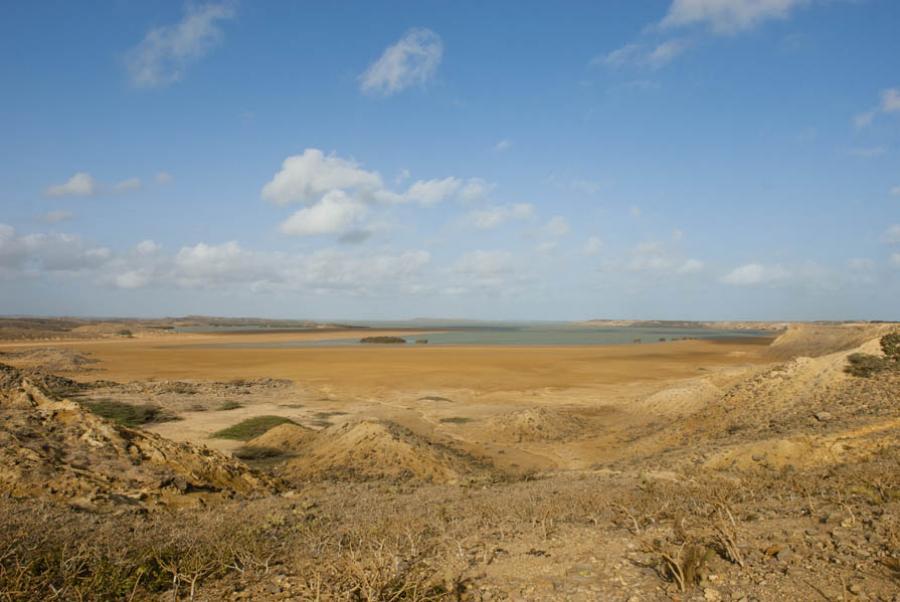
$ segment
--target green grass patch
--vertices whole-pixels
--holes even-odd
[[[247,441],[263,434],[274,427],[284,423],[296,424],[293,420],[281,416],[267,415],[263,415],[250,418],[232,426],[212,434],[213,438]]]
[[[472,422],[473,419],[465,417],[449,417],[445,418],[441,418],[440,421],[442,423],[459,424],[463,424],[467,423]]]
[[[217,410],[221,411],[225,411],[237,409],[243,407],[241,403],[231,400],[222,403],[217,409]]]
[[[83,401],[84,406],[99,416],[129,427],[138,427],[146,424],[177,420],[177,417],[168,413],[161,407],[151,404],[130,404],[112,400]]]

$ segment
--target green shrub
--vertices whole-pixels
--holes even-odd
[[[900,362],[900,332],[895,332],[882,337],[880,341],[881,348],[887,361],[892,362]]]
[[[889,362],[883,358],[871,354],[856,353],[848,355],[848,363],[845,367],[845,372],[854,376],[861,377],[868,377],[874,374],[885,370],[889,368]]]
[[[120,402],[113,400],[84,401],[85,406],[94,413],[102,417],[129,427],[137,427],[146,424],[177,420],[176,416],[169,414],[159,406],[148,404],[141,404],[137,405]]]
[[[217,409],[220,411],[225,411],[237,409],[243,407],[241,403],[231,400],[222,403]]]
[[[260,460],[278,457],[284,455],[283,451],[277,448],[260,446],[244,446],[234,451],[233,454],[236,458],[243,460]]]
[[[263,415],[250,418],[232,426],[212,434],[213,438],[247,441],[263,434],[274,427],[285,423],[296,424],[293,420],[281,416],[267,415]]]

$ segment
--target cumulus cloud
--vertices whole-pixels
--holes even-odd
[[[200,60],[221,43],[223,36],[220,23],[234,17],[235,13],[231,5],[210,3],[198,5],[189,5],[186,13],[180,21],[174,24],[151,29],[140,43],[128,52],[126,58],[126,66],[134,86],[149,88],[169,85],[182,79],[188,67]]]
[[[140,255],[146,256],[148,255],[152,255],[160,251],[161,247],[159,244],[152,240],[148,240],[140,241],[135,247],[135,252]]]
[[[534,206],[528,203],[520,203],[516,204],[508,204],[495,206],[471,212],[469,218],[474,226],[479,229],[491,229],[512,220],[524,220],[532,218],[534,214]]]
[[[414,85],[422,85],[434,77],[443,55],[443,44],[441,38],[433,31],[423,28],[414,28],[405,33],[400,40],[386,49],[378,60],[371,64],[359,78],[361,90],[366,93],[387,96],[394,94]]]
[[[52,198],[65,197],[89,197],[104,194],[121,194],[137,190],[142,187],[142,181],[136,177],[123,180],[111,185],[99,182],[90,174],[86,172],[77,172],[64,183],[49,186],[45,190],[45,195]]]
[[[282,233],[292,235],[303,236],[342,233],[350,229],[361,221],[365,217],[367,210],[363,204],[353,199],[341,190],[332,190],[314,205],[298,210],[279,226]]]
[[[757,263],[751,263],[736,268],[724,275],[721,279],[722,282],[737,286],[753,286],[758,285],[771,284],[787,280],[791,275],[790,271],[779,265],[774,265],[768,266]]]
[[[448,177],[443,179],[421,180],[412,184],[407,191],[405,197],[407,200],[420,203],[424,205],[433,205],[443,201],[453,196],[462,186],[462,182],[458,179],[454,177]]]
[[[563,216],[553,216],[547,223],[544,228],[544,231],[549,235],[555,237],[563,236],[569,232],[570,228],[568,221]]]
[[[694,259],[688,259],[678,266],[675,271],[679,274],[692,274],[700,272],[704,269],[704,262]]]
[[[71,220],[75,216],[72,212],[65,210],[55,210],[46,213],[40,216],[40,221],[51,224],[59,223]]]
[[[698,25],[703,26],[718,34],[730,34],[751,29],[769,20],[786,19],[796,8],[808,4],[810,0],[673,0],[666,15],[660,23],[660,28],[667,29]]]
[[[601,250],[603,245],[602,240],[598,237],[594,236],[588,238],[585,243],[583,249],[583,253],[590,256],[597,255]]]
[[[900,224],[893,224],[887,228],[883,236],[884,243],[892,244],[900,244]]]
[[[360,223],[373,205],[390,205],[412,203],[427,207],[432,206],[452,198],[465,201],[479,200],[487,196],[491,185],[478,177],[465,180],[452,176],[448,177],[414,181],[403,191],[389,189],[378,172],[365,169],[354,160],[342,158],[334,154],[327,155],[318,149],[308,148],[301,154],[285,158],[281,168],[261,190],[261,197],[278,205],[302,203],[310,206],[295,213],[280,226],[283,233],[298,235],[327,234],[341,234],[343,242],[359,242],[371,233],[372,229]],[[394,183],[401,183],[409,179],[411,174],[405,169]]]
[[[124,180],[117,183],[113,186],[113,191],[121,193],[130,191],[139,190],[142,186],[142,181],[138,178],[131,178]]]
[[[853,119],[854,123],[857,128],[863,128],[871,125],[878,115],[896,113],[900,112],[900,88],[891,88],[883,90],[880,94],[878,106],[856,115]]]
[[[333,190],[340,190],[362,192],[373,192],[384,188],[381,177],[377,172],[364,170],[354,161],[341,158],[333,154],[325,155],[320,149],[308,148],[300,155],[290,156],[283,161],[281,170],[262,189],[262,198],[281,205],[292,203],[309,203],[317,200],[324,194]]]
[[[50,186],[45,191],[46,195],[52,197],[76,196],[83,197],[92,196],[98,192],[98,184],[90,174],[85,172],[77,172],[64,183]]]
[[[491,192],[494,186],[490,183],[480,178],[469,178],[459,192],[459,199],[465,202],[474,202],[484,200]]]
[[[96,247],[88,245],[79,237],[71,234],[49,233],[40,233],[20,235],[10,226],[0,223],[0,270],[5,276],[25,273],[56,272],[77,272],[103,265],[111,258],[111,251],[104,247]]]

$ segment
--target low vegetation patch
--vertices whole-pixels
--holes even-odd
[[[254,446],[244,446],[234,451],[233,454],[236,458],[247,461],[269,459],[284,455],[284,451],[274,447]]]
[[[440,421],[442,423],[459,424],[463,424],[467,423],[472,422],[473,419],[465,417],[449,417],[445,418],[441,418]]]
[[[216,438],[245,441],[255,438],[263,434],[272,428],[281,424],[287,423],[296,424],[293,420],[282,416],[264,415],[250,418],[213,434],[212,437]]]
[[[131,404],[110,400],[100,400],[96,401],[87,401],[82,404],[96,414],[104,418],[111,420],[128,427],[137,427],[147,424],[178,420],[177,416],[167,413],[162,407],[151,404]]]
[[[227,411],[241,408],[243,405],[235,401],[224,401],[217,409],[220,411]]]
[[[845,372],[858,377],[869,377],[877,373],[889,370],[900,370],[900,333],[891,333],[880,338],[880,344],[884,357],[869,354],[859,353],[850,354],[847,359],[849,363],[845,367]]]
[[[360,339],[360,343],[379,344],[405,344],[406,340],[402,337],[390,336],[372,336]]]

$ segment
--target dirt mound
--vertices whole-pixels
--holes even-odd
[[[485,463],[462,452],[430,440],[394,423],[370,420],[348,422],[313,433],[296,430],[280,429],[272,438],[282,438],[286,433],[300,438],[292,447],[298,456],[284,464],[285,475],[307,479],[352,480],[386,479],[411,480],[440,483],[457,483],[468,477],[486,475],[489,470]],[[248,443],[253,446],[264,446],[267,434]]]
[[[117,425],[96,416],[70,400],[56,398],[35,376],[0,363],[0,412],[4,426],[0,433],[0,491],[15,497],[45,497],[67,501],[85,508],[94,508],[115,502],[126,502],[143,505],[189,502],[188,494],[196,494],[194,498],[218,494],[230,495],[270,489],[270,482],[257,476],[244,466],[204,447],[172,442],[154,434]]]
[[[824,325],[814,324],[793,324],[769,345],[768,353],[773,359],[784,360],[800,356],[817,357],[854,348],[897,328],[894,324],[853,323]]]
[[[587,425],[584,419],[566,410],[543,408],[531,408],[507,414],[493,417],[488,420],[488,427],[491,431],[501,437],[519,442],[558,441],[572,438],[581,434]]]
[[[296,452],[302,449],[310,443],[316,437],[316,431],[293,423],[284,423],[270,429],[263,434],[253,439],[248,442],[248,447],[270,448],[280,450],[286,452]]]
[[[99,361],[86,354],[69,349],[55,348],[36,348],[19,351],[0,352],[0,360],[10,363],[19,367],[38,368],[48,371],[83,372],[96,369],[92,366]]]

